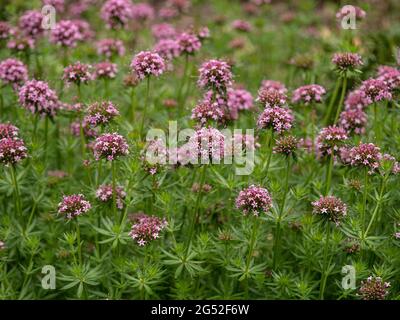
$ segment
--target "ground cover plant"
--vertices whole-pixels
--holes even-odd
[[[0,6],[0,299],[398,299],[400,291],[399,128],[400,50],[399,1],[354,1],[349,7],[339,1],[262,1],[203,1],[175,0],[139,2],[128,0],[46,0],[42,1],[2,0]]]

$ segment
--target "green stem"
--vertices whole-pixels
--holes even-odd
[[[253,255],[255,245],[257,237],[257,233],[259,224],[260,224],[256,216],[252,216],[252,231],[250,240],[248,253],[246,259],[246,270],[245,268],[246,274],[246,299],[250,298],[249,297],[248,287],[248,274],[250,267],[251,259]]]
[[[116,198],[116,176],[115,161],[111,161],[112,175],[112,187],[113,189],[112,193],[113,197],[113,213],[116,220],[117,222],[118,217],[117,213]]]
[[[342,108],[342,104],[343,104],[347,87],[347,74],[345,74],[343,78],[342,88],[340,100],[338,105],[337,107],[334,123],[335,125],[339,119],[339,116]]]
[[[277,268],[276,267],[277,260],[279,253],[280,238],[281,228],[281,220],[283,216],[286,201],[287,197],[289,181],[289,174],[291,165],[291,161],[290,157],[287,157],[287,166],[285,174],[285,178],[284,191],[282,201],[279,210],[278,217],[276,223],[276,233],[274,239],[273,260],[273,269]]]
[[[131,106],[130,104],[131,109],[130,112],[132,124],[136,123],[135,122],[135,88],[132,88],[131,91]]]
[[[324,294],[328,275],[327,271],[328,267],[327,265],[329,244],[330,240],[331,227],[329,222],[327,222],[326,233],[325,245],[324,249],[323,268],[322,276],[321,277],[320,292],[319,296],[320,300],[324,300]]]
[[[76,226],[77,243],[78,245],[78,253],[79,265],[82,266],[82,256],[81,243],[80,230],[79,219],[80,218],[76,217],[76,222],[75,220]]]
[[[44,163],[46,163],[47,157],[48,140],[48,116],[46,116],[44,126],[45,124],[44,131]]]
[[[189,56],[187,53],[185,56],[184,70],[182,80],[178,90],[177,100],[178,104],[177,110],[178,112],[177,117],[179,120],[180,116],[181,118],[182,110],[184,107],[185,106],[181,105],[182,91],[185,85],[187,76],[188,64],[189,60]]]
[[[389,175],[388,172],[383,178],[381,182],[381,185],[379,193],[379,198],[377,202],[373,213],[369,223],[363,237],[363,239],[366,239],[369,231],[380,209],[383,195]]]
[[[21,199],[18,182],[16,170],[16,167],[13,165],[11,165],[11,175],[14,187],[15,202],[18,216],[22,217],[22,210]]]
[[[269,130],[268,139],[268,153],[266,166],[265,173],[265,177],[267,177],[269,169],[271,159],[273,151],[272,149],[273,143],[273,129],[271,129]]]
[[[368,180],[368,168],[365,168],[364,171],[364,183],[363,198],[361,214],[361,222],[362,232],[364,235],[365,221],[366,206],[367,200]]]
[[[146,94],[146,96],[145,105],[143,109],[143,113],[142,118],[140,129],[140,136],[143,142],[143,134],[144,124],[147,112],[147,110],[149,107],[149,100],[150,82],[150,78],[148,75],[147,79]]]
[[[325,195],[328,195],[329,192],[331,187],[332,174],[333,164],[334,156],[331,154],[329,157],[329,162],[326,173],[326,182]]]
[[[339,90],[341,82],[341,78],[339,77],[336,82],[336,83],[333,94],[330,99],[326,115],[324,121],[325,125],[328,125],[332,111],[334,103],[336,100]]]

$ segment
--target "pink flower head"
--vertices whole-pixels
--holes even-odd
[[[238,31],[245,32],[250,32],[252,29],[252,27],[250,23],[246,21],[242,20],[234,20],[232,23],[232,28]]]
[[[28,80],[28,68],[24,63],[16,59],[10,58],[0,62],[0,80],[5,84],[11,84],[14,89],[16,89]]]
[[[67,219],[71,219],[87,212],[88,212],[91,207],[91,206],[90,202],[85,199],[84,195],[80,194],[72,194],[74,195],[65,196],[64,195],[62,200],[58,205],[58,213],[61,214],[65,215]]]
[[[358,110],[362,110],[367,107],[369,103],[363,94],[360,90],[356,90],[349,93],[345,101],[345,110],[353,110],[357,109]]]
[[[203,26],[205,27],[202,27],[198,30],[197,34],[198,38],[202,41],[211,37],[210,31],[208,27],[207,26]]]
[[[233,135],[232,146],[232,155],[237,156],[239,156],[243,154],[248,152],[255,151],[255,149],[260,147],[260,145],[256,140],[253,135],[248,134],[236,133]]]
[[[156,240],[159,236],[160,232],[165,229],[168,224],[165,219],[161,219],[155,216],[150,216],[143,214],[138,214],[133,217],[133,224],[129,235],[132,239],[136,241],[139,246],[144,246],[149,243],[153,240]]]
[[[176,10],[180,13],[184,13],[189,11],[188,10],[190,7],[190,1],[188,0],[167,0],[167,7],[172,8]]]
[[[313,213],[324,217],[333,222],[338,226],[343,218],[347,215],[347,206],[343,203],[341,199],[333,196],[324,196],[326,197],[321,197],[316,201],[312,202],[313,209]]]
[[[224,118],[224,113],[222,109],[217,105],[211,103],[207,101],[203,101],[198,104],[193,108],[192,113],[191,119],[193,119],[199,122],[202,126],[206,125],[208,121],[211,121],[222,122]]]
[[[388,282],[383,282],[382,278],[378,277],[373,277],[371,276],[366,279],[367,280],[361,281],[361,286],[359,290],[359,294],[363,300],[384,300],[389,293],[390,283]]]
[[[79,40],[83,41],[88,40],[94,38],[95,34],[90,25],[86,20],[80,19],[75,19],[71,21],[78,27],[78,28],[80,35],[81,33],[81,39]]]
[[[164,39],[174,39],[176,35],[176,31],[174,27],[171,24],[167,23],[162,23],[158,24],[154,24],[151,28],[152,34],[153,35],[155,39],[159,40]]]
[[[230,65],[226,62],[222,60],[217,60],[213,59],[205,62],[202,64],[199,70],[199,77],[198,84],[201,88],[215,90],[220,92],[231,86],[233,77]]]
[[[149,51],[142,51],[135,55],[130,65],[133,71],[135,72],[139,79],[143,79],[147,77],[152,76],[159,77],[165,70],[165,63],[163,58],[157,53]]]
[[[11,29],[10,25],[6,22],[4,21],[0,21],[0,40],[5,40],[9,38],[11,33]]]
[[[94,66],[95,68],[95,75],[94,73],[95,78],[100,79],[111,79],[115,78],[118,71],[118,68],[116,64],[105,61],[106,62],[102,62],[98,63]]]
[[[362,110],[358,109],[349,109],[351,110],[346,110],[342,112],[341,111],[339,122],[340,126],[344,128],[349,134],[354,133],[360,135],[365,133],[365,128],[367,124],[367,116]]]
[[[390,88],[388,86],[384,81],[372,78],[367,80],[363,81],[360,87],[360,90],[368,105],[383,100],[391,100],[392,96],[390,92]]]
[[[312,85],[308,85],[302,86],[296,89],[293,93],[292,102],[295,103],[302,103],[306,105],[308,105],[311,103],[321,103],[322,101],[322,96],[325,95],[326,91],[322,86],[314,84],[310,84]]]
[[[274,107],[270,108],[266,108],[261,114],[258,119],[257,124],[258,128],[263,129],[271,129],[279,134],[284,132],[290,130],[293,124],[294,118],[291,110],[289,109],[278,107]]]
[[[184,54],[191,55],[200,50],[201,46],[201,42],[197,36],[191,33],[181,33],[177,38],[177,42],[179,46],[179,51],[180,55]]]
[[[75,47],[78,41],[82,40],[82,35],[79,30],[78,26],[72,21],[68,20],[61,20],[56,24],[54,29],[52,29],[50,37],[51,42],[63,47]]]
[[[362,20],[360,19],[364,19],[366,16],[366,12],[360,8],[361,7],[350,5],[352,6],[347,5],[345,6],[343,6],[336,14],[336,18],[341,20],[342,19],[350,14],[351,14],[354,12],[356,18]]]
[[[353,70],[362,65],[364,64],[360,55],[355,53],[351,53],[345,52],[347,53],[336,53],[333,55],[332,62],[339,71],[346,71]]]
[[[19,19],[18,22],[18,26],[21,31],[27,36],[32,38],[36,38],[37,37],[41,34],[43,33],[42,22],[43,18],[44,18],[41,12],[40,11],[32,10],[28,10],[30,11],[26,11]]]
[[[16,164],[21,161],[27,157],[27,149],[24,144],[23,140],[15,137],[9,137],[7,138],[2,138],[0,141],[0,163],[1,163],[7,166]]]
[[[128,155],[129,153],[129,148],[127,143],[124,137],[116,133],[107,133],[98,137],[95,141],[94,148],[93,147],[94,152],[94,156],[96,160],[105,159],[108,161],[112,161],[117,159],[118,157]]]
[[[164,140],[158,139],[153,139],[147,142],[145,147],[142,152],[141,157],[142,164],[144,171],[152,175],[154,175],[160,171],[162,167],[167,163],[167,158],[169,157],[169,153]]]
[[[56,112],[60,107],[60,103],[58,99],[57,95],[54,90],[50,89],[46,82],[33,79],[33,80],[28,81],[19,89],[18,93],[19,99],[19,103],[25,108],[33,113],[36,113],[42,116],[48,116],[53,117],[56,113]]]
[[[346,130],[340,127],[332,126],[328,126],[330,127],[323,128],[320,132],[317,138],[317,149],[322,156],[335,155],[339,152],[340,148],[343,144],[348,138]]]
[[[236,199],[236,207],[243,212],[244,215],[252,214],[255,216],[259,216],[260,213],[265,213],[269,211],[272,207],[272,199],[267,189],[255,185],[251,185],[251,186],[241,191]]]
[[[101,125],[106,125],[117,116],[120,114],[118,110],[111,101],[105,101],[101,102],[97,102],[90,104],[86,112],[87,114],[84,119],[84,122],[89,124],[90,126],[95,127]]]
[[[63,79],[67,84],[71,84],[73,83],[77,85],[83,84],[87,84],[89,81],[93,79],[93,76],[90,71],[91,71],[91,65],[81,63],[80,61],[68,66],[64,69]]]
[[[42,0],[44,6],[45,5],[50,5],[54,7],[56,9],[57,13],[60,13],[64,11],[65,9],[65,0]]]
[[[176,40],[168,39],[160,39],[156,44],[154,48],[154,51],[158,53],[160,56],[169,61],[170,61],[174,58],[179,56],[179,46]]]
[[[0,123],[0,139],[7,138],[14,138],[18,137],[19,130],[20,129],[15,126],[9,123]]]
[[[106,24],[108,28],[113,29],[126,28],[129,21],[132,17],[132,8],[133,4],[128,0],[107,0],[104,4],[101,9],[101,18]]]
[[[35,40],[31,37],[25,35],[19,31],[18,30],[14,32],[13,32],[12,36],[7,43],[7,48],[8,48],[13,51],[18,52],[28,52],[29,50],[33,50],[35,46]]]
[[[96,44],[97,48],[97,53],[104,56],[108,59],[112,58],[114,56],[123,56],[125,53],[125,48],[123,43],[121,40],[111,39],[101,39],[103,40],[99,40]]]
[[[273,89],[278,91],[279,93],[284,94],[287,92],[287,87],[286,89],[285,85],[278,81],[270,80],[263,80],[261,86],[260,91],[263,90]]]
[[[96,198],[105,203],[112,203],[113,199],[113,186],[111,185],[101,185],[96,191]],[[118,209],[122,210],[124,205],[123,200],[126,196],[126,194],[122,187],[118,186],[116,186],[115,191],[116,204]]]
[[[202,164],[215,163],[220,163],[224,156],[225,142],[225,136],[217,129],[210,127],[203,127],[195,132],[195,133],[189,140],[185,147],[188,153],[189,152],[193,160],[201,158],[200,163]]]
[[[287,98],[286,94],[272,88],[263,88],[263,87],[259,90],[258,94],[257,101],[261,102],[261,103],[265,108],[280,107],[284,106],[286,103]]]
[[[146,3],[138,3],[132,5],[131,10],[132,18],[141,22],[152,20],[154,19],[155,15],[154,8],[150,5]]]
[[[250,92],[244,89],[240,89],[228,88],[227,93],[227,104],[230,110],[249,110],[253,108],[253,98]]]
[[[351,166],[357,166],[366,167],[373,170],[377,169],[379,167],[382,156],[380,149],[371,143],[361,143],[357,146],[352,148],[349,155],[350,161]]]
[[[377,79],[382,81],[392,90],[396,89],[400,89],[400,71],[396,68],[385,66],[380,66],[378,70],[378,77]]]

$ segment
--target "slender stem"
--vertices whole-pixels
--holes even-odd
[[[45,124],[44,133],[44,160],[46,164],[47,156],[48,140],[48,116],[46,116],[44,126]]]
[[[374,209],[374,211],[371,218],[363,237],[365,240],[371,227],[378,213],[381,206],[383,194],[385,189],[389,174],[387,173],[382,179],[379,194],[379,198]]]
[[[115,219],[118,219],[117,211],[116,200],[116,176],[115,161],[111,161],[112,175],[112,182],[113,194],[112,192],[113,198],[113,211]]]
[[[76,222],[75,220],[76,226],[77,243],[78,245],[78,253],[79,265],[82,266],[82,256],[81,243],[80,230],[79,219],[80,218],[76,217]]]
[[[17,211],[17,213],[21,218],[22,216],[22,210],[21,199],[18,182],[16,170],[16,167],[13,165],[11,165],[11,175],[14,187],[15,202]]]
[[[83,123],[83,119],[81,114],[79,122],[80,128],[79,126],[80,132],[81,147],[81,151],[82,159],[84,160],[86,156],[86,141],[84,133]]]
[[[183,88],[186,82],[188,66],[189,59],[189,55],[187,53],[185,56],[184,70],[182,80],[178,90],[177,100],[178,104],[177,111],[178,109],[178,116],[177,114],[178,120],[181,116],[182,112],[182,110],[184,107],[185,106],[181,105],[182,100],[181,102]]]
[[[266,166],[265,173],[265,177],[267,177],[269,169],[271,159],[273,151],[272,149],[273,143],[273,130],[271,129],[269,130],[268,141],[268,154]]]
[[[150,77],[147,77],[146,97],[145,104],[145,105],[143,109],[143,113],[142,120],[140,128],[140,136],[143,141],[143,134],[144,124],[147,112],[147,110],[149,107],[149,100],[150,82]]]
[[[250,218],[252,218],[252,223],[251,228],[252,226],[252,231],[250,240],[248,253],[246,259],[246,270],[245,268],[246,274],[246,299],[250,298],[249,297],[248,287],[248,275],[247,277],[250,267],[251,259],[253,255],[255,245],[257,237],[257,233],[259,224],[260,224],[256,216]]]
[[[378,145],[380,144],[381,140],[381,136],[380,123],[379,118],[378,107],[376,102],[375,101],[373,105],[374,111],[374,129],[375,139]]]
[[[326,182],[325,195],[328,195],[329,192],[331,187],[332,173],[333,166],[333,162],[334,156],[331,154],[329,157],[329,162],[326,173]]]
[[[136,123],[135,122],[135,99],[136,101],[135,96],[135,88],[132,88],[131,91],[131,103],[130,107],[131,109],[130,111],[132,124]]]
[[[186,246],[186,254],[192,241],[195,225],[197,222],[199,214],[199,208],[202,197],[202,191],[205,180],[206,172],[207,165],[203,165],[201,170],[200,183],[195,205],[194,210],[194,215],[192,221],[191,219],[191,224],[189,228],[188,240]]]
[[[326,235],[324,251],[323,266],[323,270],[321,278],[320,291],[319,297],[321,301],[322,300],[324,299],[324,294],[328,275],[327,271],[328,267],[327,265],[328,261],[328,252],[330,239],[331,227],[329,222],[327,222],[326,231]]]
[[[330,99],[326,115],[324,121],[325,125],[328,125],[332,111],[334,103],[336,100],[339,90],[341,82],[341,78],[339,77],[336,82],[336,83],[333,94]]]
[[[109,98],[109,80],[105,78],[104,81],[104,98],[107,99]]]
[[[364,171],[364,183],[363,198],[361,214],[361,222],[362,232],[364,235],[365,221],[366,206],[367,200],[368,180],[368,168],[365,168]]]
[[[291,161],[290,157],[287,157],[286,162],[287,160],[287,166],[285,174],[285,178],[284,191],[282,201],[279,210],[278,217],[276,223],[276,233],[274,239],[273,260],[273,269],[275,269],[279,252],[280,237],[281,229],[281,220],[283,216],[286,201],[287,197],[289,181],[289,174],[291,165]]]
[[[337,107],[337,109],[334,122],[336,124],[339,118],[340,113],[342,108],[342,104],[343,104],[347,87],[347,74],[345,74],[343,78],[342,88],[341,95],[339,103]]]

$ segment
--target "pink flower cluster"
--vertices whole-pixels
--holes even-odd
[[[11,29],[10,25],[6,22],[4,21],[0,21],[0,40],[3,40],[8,39],[11,33]]]
[[[19,98],[19,103],[25,108],[33,113],[37,113],[42,116],[49,116],[51,117],[55,115],[60,106],[60,103],[56,94],[53,90],[49,88],[48,83],[34,79],[26,82],[19,90],[18,94]]]
[[[259,101],[263,106],[267,108],[280,107],[284,106],[286,103],[286,98],[287,100],[286,94],[272,88],[267,88],[261,87],[258,93],[257,101]]]
[[[211,160],[212,163],[219,163],[224,156],[225,140],[225,136],[217,129],[210,127],[209,128],[203,127],[195,132],[195,133],[189,140],[185,147],[186,151],[190,153],[189,155],[192,159],[196,159],[201,158],[200,163],[207,163]]]
[[[198,84],[201,88],[219,91],[220,92],[231,86],[233,77],[230,65],[226,62],[222,60],[217,60],[213,59],[203,63],[199,70],[199,77]]]
[[[94,74],[95,78],[100,79],[111,79],[115,78],[117,73],[118,73],[118,68],[116,64],[109,62],[108,63],[107,61],[98,63],[94,66],[95,68],[95,72]]]
[[[159,218],[155,216],[150,216],[143,214],[137,214],[134,218],[134,223],[129,234],[132,239],[136,241],[139,246],[143,246],[158,238],[160,233],[168,224],[166,220]]]
[[[124,137],[116,133],[107,133],[98,137],[95,141],[93,149],[94,153],[95,160],[105,159],[108,161],[112,161],[117,159],[118,157],[128,155],[129,153],[129,147]]]
[[[357,109],[358,110],[362,110],[367,107],[369,103],[360,90],[355,90],[351,92],[350,92],[347,97],[345,101],[345,109],[348,110],[353,110]]]
[[[384,66],[382,66],[378,68],[378,77],[377,79],[382,81],[392,90],[396,89],[400,89],[400,70],[397,69],[392,67]]]
[[[251,186],[241,191],[236,199],[235,203],[237,208],[242,211],[244,215],[252,214],[256,216],[263,212],[265,213],[269,211],[272,207],[272,199],[267,189],[255,185],[251,185]]]
[[[332,196],[327,196],[323,197],[320,197],[319,200],[312,202],[313,209],[313,213],[325,217],[330,221],[334,222],[337,225],[339,225],[341,221],[347,214],[347,206],[339,198]]]
[[[279,93],[284,94],[287,92],[287,87],[286,89],[285,85],[278,81],[272,80],[263,80],[261,84],[261,86],[260,90],[266,90],[273,89],[278,91]]]
[[[161,39],[156,43],[154,47],[154,51],[158,53],[160,56],[169,61],[170,61],[174,58],[179,56],[179,46],[176,40],[170,39]]]
[[[75,47],[78,41],[82,40],[82,35],[77,25],[73,21],[67,20],[61,20],[56,24],[55,28],[51,30],[50,40],[51,42],[64,47]]]
[[[0,139],[0,162],[7,166],[16,164],[27,157],[27,149],[24,144],[23,140],[16,137],[8,137]]]
[[[155,16],[155,12],[153,7],[150,5],[146,3],[136,3],[138,4],[133,4],[131,7],[131,16],[134,20],[138,20],[142,22],[146,21],[153,20]]]
[[[273,152],[275,153],[282,154],[286,156],[292,155],[297,150],[299,143],[299,141],[294,136],[286,135],[285,135],[276,140],[275,147],[273,148]]]
[[[28,80],[28,68],[24,63],[16,59],[10,58],[0,62],[0,80],[5,84],[11,84],[15,90],[21,85]]]
[[[125,53],[125,48],[123,43],[121,40],[111,39],[101,39],[103,40],[99,40],[96,44],[97,49],[97,53],[104,56],[108,59],[110,59],[114,56],[123,56]]]
[[[325,95],[326,91],[322,86],[314,84],[310,84],[312,85],[308,85],[302,86],[296,89],[293,93],[292,102],[295,103],[305,103],[303,104],[308,105],[311,103],[321,103],[322,101],[322,96]]]
[[[176,35],[176,31],[174,27],[171,24],[167,23],[161,23],[159,24],[154,24],[151,28],[152,33],[154,37],[158,40],[165,39],[174,39]]]
[[[368,105],[383,100],[391,100],[392,98],[389,87],[388,86],[384,81],[372,78],[367,80],[363,81],[360,87],[360,90]]]
[[[233,88],[229,88],[227,91],[227,105],[231,112],[235,110],[249,110],[253,108],[253,98],[250,92],[244,89],[239,88],[237,89]]]
[[[19,28],[26,36],[34,38],[38,36],[43,33],[42,23],[43,17],[43,16],[40,11],[32,10],[28,10],[30,11],[27,11],[19,18],[18,25]]]
[[[193,108],[191,118],[199,122],[202,126],[206,125],[209,120],[212,120],[218,122],[222,122],[224,118],[225,115],[223,111],[220,107],[208,102],[209,101],[203,101],[198,104]]]
[[[105,202],[112,203],[113,199],[113,186],[111,185],[101,185],[96,191],[96,198],[103,202]],[[124,205],[123,200],[126,196],[126,194],[122,187],[118,186],[116,186],[115,191],[116,204],[118,209],[122,210]]]
[[[351,110],[346,110],[342,112],[341,111],[339,122],[341,127],[343,127],[349,134],[354,133],[360,135],[365,133],[365,128],[367,124],[367,115],[362,110],[358,109],[349,109]]]
[[[354,5],[350,6],[343,6],[336,14],[336,18],[338,19],[342,19],[350,14],[352,14],[353,13],[350,8],[351,7],[354,11],[355,17],[359,19],[363,19],[366,17],[366,13],[364,10],[357,6],[353,6]]]
[[[7,48],[14,51],[19,52],[26,52],[35,48],[35,40],[32,38],[25,35],[20,32],[17,31],[12,34],[12,38],[7,42]]]
[[[380,162],[382,158],[382,155],[380,151],[380,148],[371,143],[360,143],[359,145],[354,147],[350,149],[349,157],[351,166],[358,166],[365,167],[369,168],[373,170],[377,169],[380,165]]]
[[[0,123],[0,139],[7,138],[14,138],[18,137],[19,130],[20,129],[15,126],[9,123]]]
[[[78,85],[82,84],[86,84],[93,79],[93,76],[90,71],[91,71],[92,66],[87,64],[84,64],[79,61],[75,63],[66,67],[64,70],[63,76],[63,80],[68,84],[74,83],[74,84]]]
[[[340,127],[332,126],[328,126],[330,127],[323,128],[320,132],[317,138],[317,148],[321,156],[334,155],[339,152],[340,148],[343,144],[348,138],[346,130]]]
[[[238,31],[245,32],[250,32],[252,29],[252,27],[250,23],[246,21],[242,20],[234,20],[232,23],[232,28]]]
[[[43,4],[46,5],[50,5],[54,7],[58,13],[60,13],[64,11],[65,7],[65,0],[42,0]]]
[[[364,64],[360,55],[355,53],[335,53],[332,58],[332,62],[336,67],[339,71],[345,71],[352,70],[360,66]]]
[[[370,276],[365,281],[361,281],[361,286],[359,290],[359,294],[363,300],[384,300],[389,293],[390,283],[388,282],[383,282],[382,278],[378,277],[374,277]]]
[[[132,8],[133,4],[128,0],[107,0],[104,4],[101,9],[101,14],[100,12],[101,17],[106,24],[108,28],[113,29],[124,28],[128,25],[129,21],[132,17]]]
[[[289,109],[278,107],[274,107],[270,108],[266,108],[261,114],[258,119],[257,124],[258,128],[263,129],[271,129],[279,134],[280,134],[291,129],[294,119],[293,115],[291,110]]]
[[[157,77],[161,75],[165,70],[165,64],[164,60],[158,53],[147,51],[142,51],[135,55],[130,65],[133,71],[135,72],[139,79],[143,79],[146,77],[153,76]]]
[[[176,38],[179,47],[179,51],[180,55],[184,54],[191,55],[200,50],[201,46],[201,43],[198,37],[192,33],[182,33]]]
[[[93,103],[87,108],[86,113],[87,114],[84,119],[84,123],[88,123],[90,126],[95,127],[101,125],[106,125],[117,116],[120,114],[118,110],[115,106],[111,101],[104,101],[98,102]]]
[[[67,219],[71,219],[87,212],[91,207],[91,206],[90,202],[85,199],[84,195],[80,194],[72,194],[74,195],[65,196],[64,195],[62,200],[58,205],[58,212],[61,214],[65,215]]]

